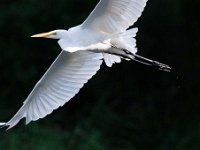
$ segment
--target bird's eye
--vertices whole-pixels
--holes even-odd
[[[57,34],[57,32],[53,32],[52,35],[56,36]]]

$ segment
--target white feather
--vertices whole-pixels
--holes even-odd
[[[6,124],[1,122],[0,121],[0,126],[4,126]]]
[[[16,125],[21,119],[25,117],[27,125],[30,121],[34,121],[44,117],[49,114],[54,110],[61,106],[62,106],[78,93],[79,91],[88,80],[100,69],[100,65],[102,64],[102,60],[103,56],[99,53],[95,53],[87,51],[82,52],[82,51],[77,52],[73,53],[70,53],[63,51],[61,53],[55,61],[44,75],[36,85],[28,97],[24,102],[23,106],[20,109],[11,120],[6,123],[0,123],[0,126],[8,126],[8,129]]]
[[[108,33],[116,33],[123,32],[130,26],[134,24],[141,15],[146,5],[147,0],[100,0],[100,1],[96,7],[82,25],[83,28],[97,30],[95,31],[100,31]]]
[[[109,54],[104,54],[104,56],[103,54],[105,63],[108,67],[112,67],[112,65],[116,63],[120,63],[121,62],[121,58],[118,56],[113,55]]]

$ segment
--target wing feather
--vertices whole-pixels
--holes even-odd
[[[100,0],[100,1],[92,12],[88,17],[83,23],[82,26],[83,28],[92,29],[109,33],[116,33],[125,31],[128,27],[134,24],[141,15],[146,5],[147,0]]]
[[[16,125],[21,119],[25,117],[27,125],[30,121],[35,121],[46,116],[59,107],[62,106],[78,93],[83,86],[100,68],[102,61],[103,55],[99,53],[99,54],[87,51],[81,51],[73,53],[70,53],[63,51],[61,53],[55,61],[44,75],[36,85],[30,94],[24,102],[23,106],[20,109],[11,120],[6,123],[0,123],[0,126],[8,126],[8,130],[9,129]]]

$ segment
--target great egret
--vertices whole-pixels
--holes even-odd
[[[26,124],[44,117],[49,114],[54,110],[63,105],[76,95],[86,82],[99,70],[104,59],[107,66],[111,67],[115,63],[120,63],[122,59],[130,60],[131,59],[149,65],[157,67],[161,70],[170,71],[170,66],[136,55],[137,50],[135,37],[138,30],[137,28],[127,29],[136,22],[141,15],[143,10],[146,5],[147,0],[101,0],[89,16],[82,24],[69,29],[70,30],[56,30],[45,33],[33,35],[32,37],[42,37],[46,38],[57,39],[62,51],[57,58],[44,75],[35,86],[32,91],[24,102],[22,106],[12,119],[5,123],[0,123],[0,126],[9,129],[15,126],[22,118],[26,118]]]

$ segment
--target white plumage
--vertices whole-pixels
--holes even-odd
[[[78,52],[70,53],[62,51],[55,61],[40,80],[38,82],[35,86],[30,94],[24,102],[23,106],[21,108],[11,120],[5,124],[10,127],[7,129],[14,127],[24,116],[26,119],[26,125],[31,121],[35,121],[46,116],[59,107],[62,106],[79,92],[80,88],[99,70],[102,63],[102,59],[103,57],[101,53],[95,53],[87,51],[83,52]]]
[[[140,16],[146,5],[147,0],[101,0],[94,10],[93,11],[85,21],[82,26],[87,29],[92,29],[96,31],[99,31],[107,33],[117,33],[124,32],[127,28],[135,23]]]
[[[135,59],[136,57],[135,53],[137,52],[136,45],[136,41],[134,38],[137,32],[137,28],[127,30],[127,28],[135,23],[146,5],[147,0],[101,0],[96,7],[83,24],[79,25],[68,30],[56,30],[45,33],[33,35],[32,37],[41,37],[57,39],[62,51],[55,61],[35,86],[32,91],[24,102],[22,106],[12,119],[5,123],[0,123],[1,127],[7,126],[9,129],[16,125],[22,118],[26,118],[26,124],[44,117],[49,114],[54,110],[63,105],[76,95],[86,82],[99,70],[104,58],[106,65],[110,67],[115,63],[121,63],[121,58],[130,59]],[[156,63],[153,60],[152,63]]]

